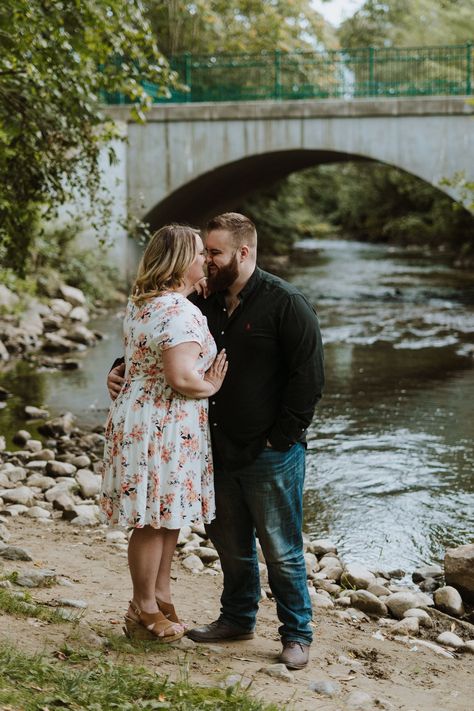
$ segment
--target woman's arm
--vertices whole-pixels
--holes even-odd
[[[227,361],[224,349],[218,354],[212,365],[202,378],[197,369],[198,358],[202,347],[197,342],[186,342],[162,351],[163,364],[166,381],[176,391],[189,397],[198,398],[210,397],[220,389],[227,370]]]

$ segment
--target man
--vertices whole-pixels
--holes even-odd
[[[210,624],[192,629],[186,634],[195,642],[214,642],[253,638],[260,594],[260,585],[255,533],[258,537],[266,561],[270,586],[276,602],[283,648],[279,659],[290,669],[300,669],[307,665],[312,637],[311,624],[312,610],[307,584],[302,538],[302,500],[305,469],[305,434],[322,393],[324,378],[322,345],[317,317],[308,301],[294,286],[256,267],[257,235],[254,224],[244,215],[228,213],[213,218],[208,224],[206,242],[209,296],[197,295],[191,297],[206,316],[218,349],[226,348],[229,365],[224,384],[208,405],[215,469],[216,518],[206,529],[219,554],[224,577],[220,617]],[[109,376],[109,390],[121,382],[114,369]]]

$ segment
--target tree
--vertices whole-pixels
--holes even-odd
[[[191,3],[181,0],[146,0],[148,11],[160,48],[168,57],[186,52],[194,54],[243,53],[257,53],[265,50],[272,51],[310,50],[335,44],[334,34],[321,15],[312,8],[310,0],[221,0],[196,0]]]
[[[142,117],[150,99],[139,83],[144,78],[165,89],[171,79],[167,62],[159,51],[140,0],[2,0],[0,7],[0,230],[0,259],[21,275],[38,221],[51,217],[58,206],[68,201],[72,195],[94,195],[100,183],[98,161],[101,148],[114,134],[114,129],[100,108],[104,93],[120,92],[136,104],[137,117]]]
[[[474,14],[472,10],[472,0],[389,0],[383,3],[376,0],[367,0],[361,8],[341,25],[338,34],[342,47],[393,46],[444,45],[471,41],[474,36]]]

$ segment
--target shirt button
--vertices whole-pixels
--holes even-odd
[[[215,401],[211,401],[211,404],[214,405],[216,404]]]
[[[223,311],[225,312],[228,310],[225,308],[223,308]]]
[[[224,335],[225,332],[223,331],[221,331],[221,335]]]
[[[216,421],[215,423],[214,421],[213,426],[216,427],[217,425]]]

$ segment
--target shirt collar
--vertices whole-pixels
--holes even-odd
[[[255,289],[260,281],[262,277],[262,270],[257,266],[254,271],[242,289],[238,294],[238,298],[242,301],[248,297]],[[216,293],[216,297],[220,303],[225,302],[225,292],[221,291]]]

